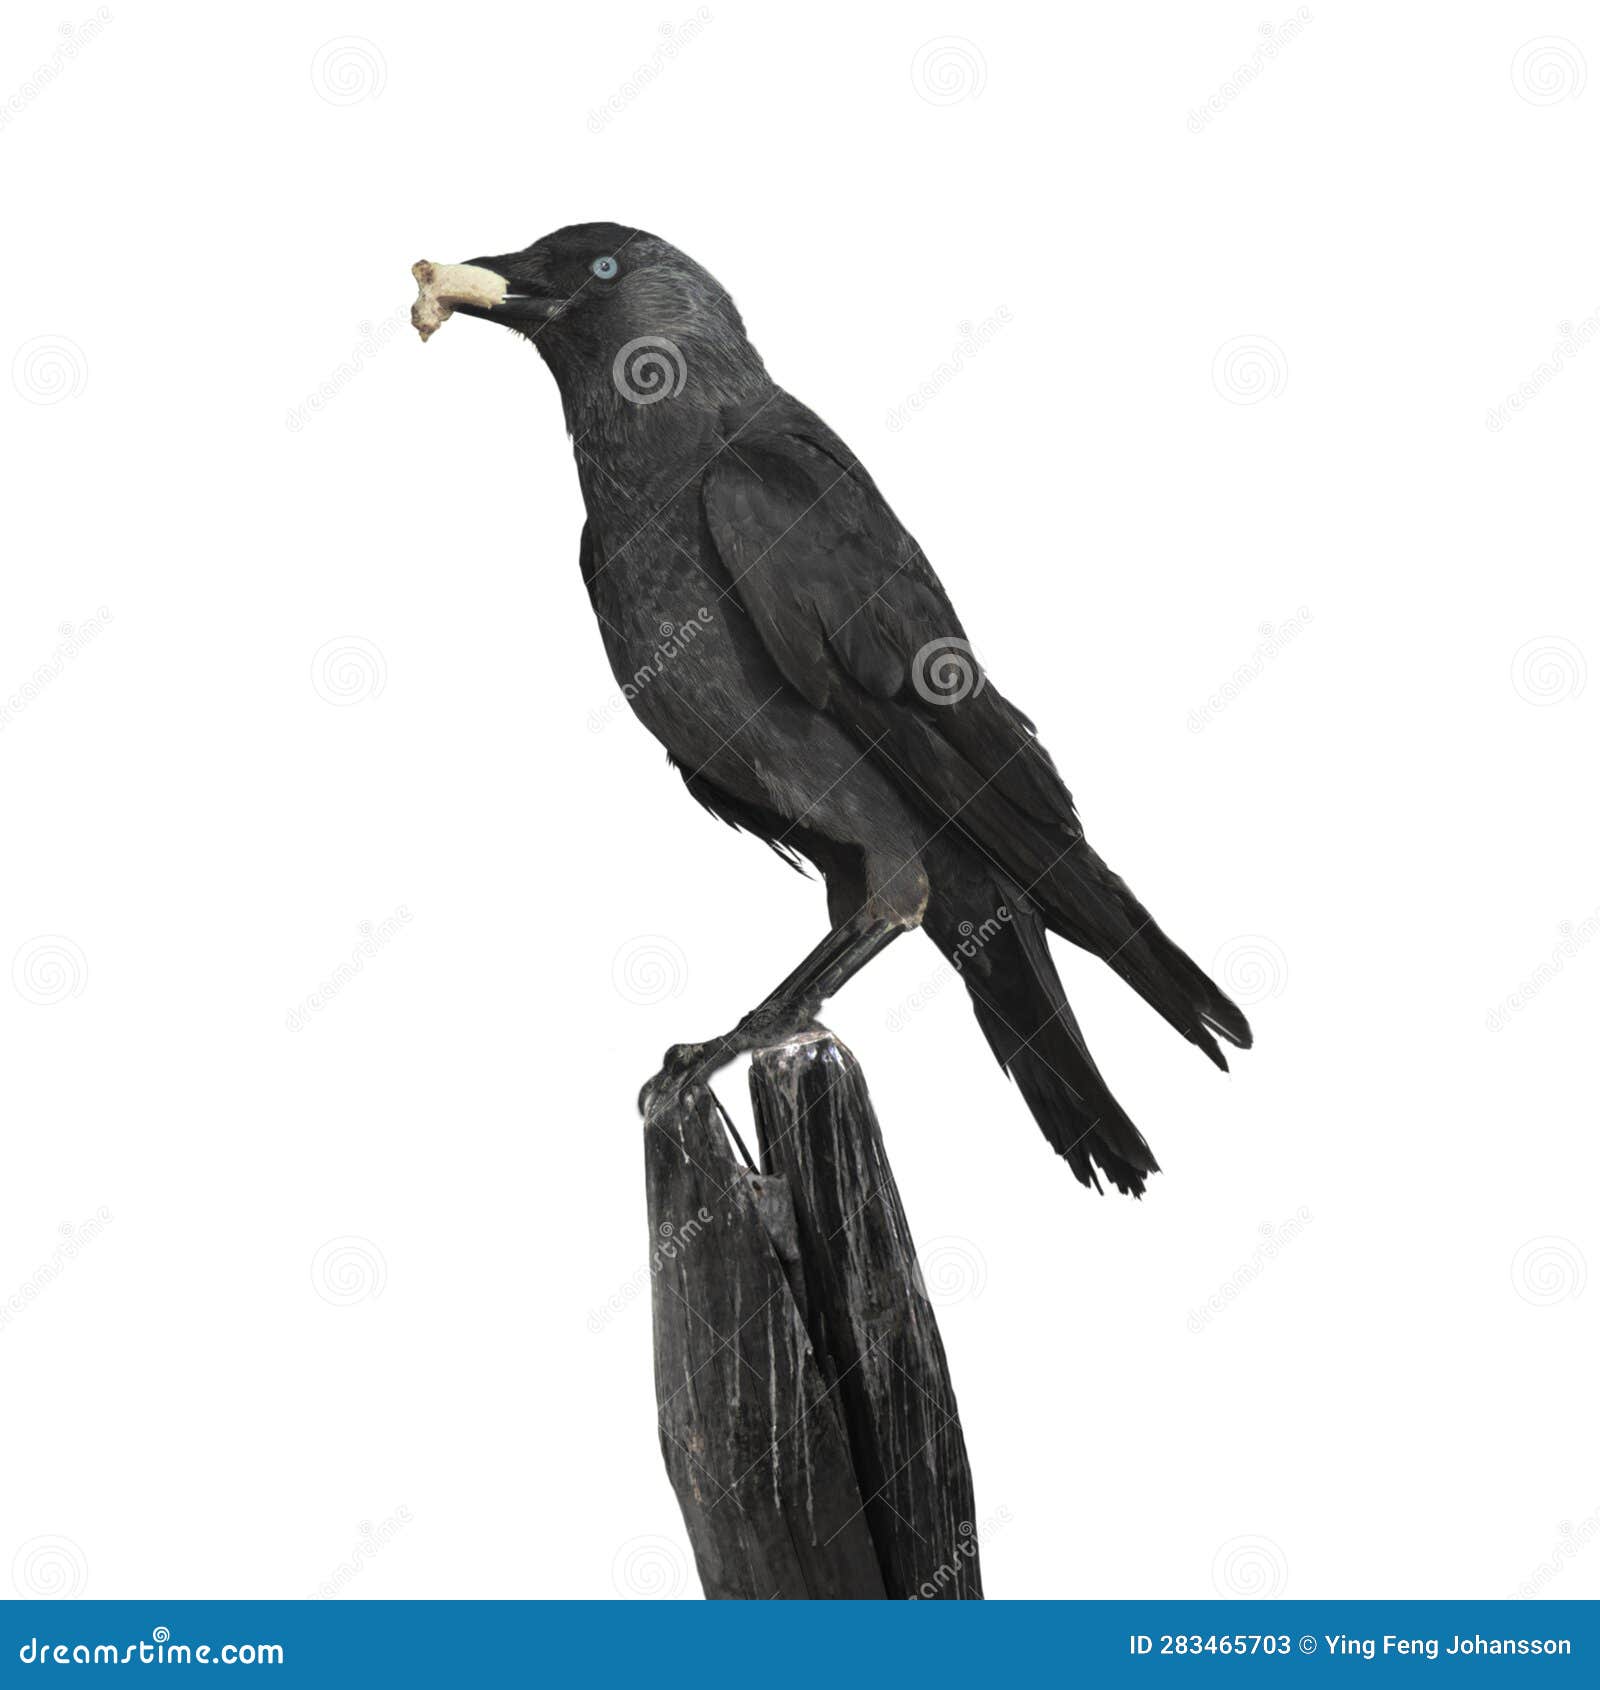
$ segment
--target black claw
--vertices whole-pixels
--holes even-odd
[[[646,1118],[665,1103],[676,1104],[694,1080],[704,1074],[705,1046],[697,1044],[676,1044],[665,1053],[661,1070],[647,1082],[639,1094],[638,1105],[640,1115]]]

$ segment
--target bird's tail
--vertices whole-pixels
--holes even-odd
[[[1140,1195],[1147,1175],[1159,1169],[1149,1145],[1110,1092],[1088,1052],[1048,950],[1045,920],[1031,901],[992,881],[982,884],[964,877],[959,894],[936,882],[924,923],[929,935],[963,975],[978,1020],[1000,1064],[1016,1082],[1049,1144],[1064,1158],[1080,1182],[1100,1189],[1097,1167],[1120,1192]]]
[[[1049,927],[1103,959],[1152,1006],[1226,1072],[1228,1064],[1213,1034],[1243,1049],[1252,1046],[1252,1034],[1244,1014],[1160,928],[1125,883],[1083,839],[1072,849],[1062,854],[1031,892],[1043,907]]]

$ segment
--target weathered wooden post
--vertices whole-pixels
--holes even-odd
[[[735,1161],[716,1100],[703,1090],[651,1113],[645,1132],[649,1219],[659,1265],[653,1279],[655,1366],[661,1447],[691,1538],[707,1598],[976,1598],[982,1596],[971,1477],[946,1360],[861,1069],[831,1034],[821,1030],[755,1057],[750,1077],[760,1142],[759,1172]]]

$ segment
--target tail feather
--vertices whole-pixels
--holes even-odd
[[[945,710],[909,711],[863,692],[851,698],[857,724],[890,769],[904,775],[909,795],[947,819],[934,853],[961,857],[955,884],[969,887],[986,878],[1021,888],[1036,902],[1050,928],[1106,961],[1164,1017],[1224,1070],[1228,1066],[1216,1039],[1248,1048],[1251,1030],[1237,1006],[1163,933],[1127,886],[1087,844],[1070,795],[1025,717],[989,686]]]
[[[1043,905],[1049,925],[1065,937],[1103,959],[1156,1010],[1226,1072],[1228,1064],[1213,1034],[1240,1048],[1250,1048],[1253,1036],[1244,1014],[1161,929],[1125,883],[1084,840],[1062,856],[1033,894]]]
[[[1112,1095],[1088,1051],[1048,951],[1044,921],[1027,899],[993,886],[986,903],[983,894],[955,904],[937,888],[925,919],[928,932],[963,973],[977,1018],[998,1061],[1017,1084],[1044,1135],[1082,1184],[1100,1189],[1100,1172],[1123,1194],[1141,1195],[1147,1175],[1160,1170],[1149,1145]]]

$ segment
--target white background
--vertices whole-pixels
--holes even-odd
[[[996,681],[1038,720],[1103,854],[1249,1009],[1259,1040],[1225,1080],[1090,958],[1060,955],[1093,1049],[1166,1168],[1143,1203],[1086,1194],[1050,1154],[929,944],[904,940],[848,988],[829,1015],[869,1072],[958,1383],[993,1595],[1573,1596],[1600,1592],[1595,1365],[1597,881],[1595,476],[1600,246],[1593,215],[1600,30],[1584,6],[1319,7],[1294,35],[1258,6],[714,6],[696,36],[685,5],[128,7],[40,83],[76,13],[28,0],[4,12],[5,602],[0,638],[6,840],[0,963],[5,1152],[0,1194],[0,1382],[7,1428],[0,1550],[15,1589],[111,1596],[536,1596],[697,1592],[654,1434],[637,1088],[669,1043],[725,1027],[821,935],[822,891],[702,813],[615,696],[575,564],[581,507],[552,382],[530,351],[465,319],[425,346],[397,330],[412,261],[508,250],[566,222],[611,217],[664,234],[728,282],[770,367],[852,443],[932,557]],[[377,924],[398,929],[299,1031],[287,1020]],[[972,357],[956,348],[1004,306],[1011,319]],[[926,383],[936,394],[896,430],[887,417]]]

